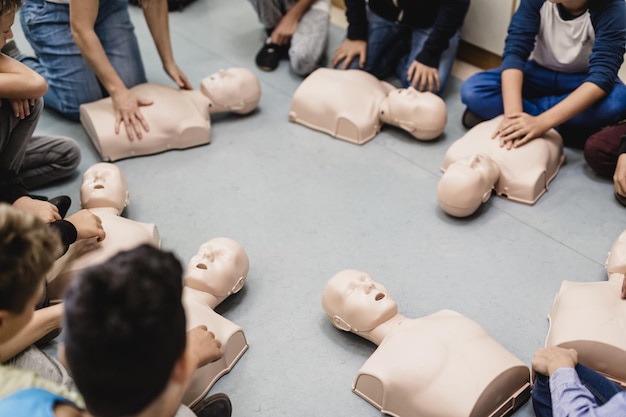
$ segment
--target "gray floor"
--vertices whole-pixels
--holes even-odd
[[[285,61],[274,74],[257,71],[252,60],[264,36],[250,5],[246,1],[199,0],[182,12],[170,14],[171,32],[177,61],[197,87],[200,79],[222,68],[242,66],[257,72],[263,92],[258,112],[246,117],[222,117],[213,121],[213,142],[207,146],[117,162],[129,180],[132,201],[124,215],[135,220],[156,223],[163,237],[163,247],[176,252],[185,264],[201,243],[215,236],[228,236],[244,244],[252,263],[245,289],[218,309],[223,315],[244,328],[251,347],[232,371],[221,379],[211,392],[228,392],[234,404],[234,416],[379,416],[379,412],[350,391],[357,370],[376,348],[370,342],[334,329],[325,318],[319,300],[326,280],[341,269],[354,268],[366,271],[390,290],[404,316],[419,317],[448,307],[481,323],[498,341],[529,365],[534,351],[543,344],[548,325],[546,317],[561,280],[594,281],[605,279],[603,264],[612,242],[624,228],[625,210],[613,199],[611,182],[597,178],[586,166],[581,151],[566,149],[567,162],[539,203],[531,207],[493,197],[474,217],[460,221],[442,213],[435,198],[440,164],[447,147],[464,132],[460,122],[459,80],[453,80],[446,97],[450,117],[442,139],[421,144],[397,129],[387,128],[365,146],[352,145],[287,121],[291,97],[301,79],[289,72]],[[71,210],[77,210],[80,174],[99,159],[81,126],[46,112],[39,126],[40,132],[62,133],[79,139],[84,150],[79,172],[70,180],[41,191],[48,195],[69,194],[75,202]],[[132,8],[150,82],[170,83],[162,68],[140,12]],[[341,41],[344,31],[332,27],[329,52]],[[515,414],[520,417],[533,415],[529,402]],[[16,36],[20,46],[26,45],[17,24]]]

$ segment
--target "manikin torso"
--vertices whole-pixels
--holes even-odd
[[[248,348],[248,343],[242,328],[214,311],[217,306],[231,294],[240,290],[243,285],[245,278],[238,284],[231,278],[248,274],[248,261],[247,256],[239,244],[227,238],[216,238],[204,244],[196,255],[190,262],[187,269],[183,294],[183,305],[185,309],[188,330],[204,324],[221,344],[223,355],[220,359],[197,369],[182,400],[184,404],[192,406],[205,397],[207,393],[220,377],[229,372]],[[206,245],[212,243],[217,247],[229,249],[237,245],[231,253],[238,252],[237,259],[232,258],[221,265],[228,270],[229,274],[212,273],[212,265],[208,265],[207,269],[195,270],[196,257],[202,257],[202,248]],[[222,295],[215,295],[209,291],[220,292],[214,288],[231,288]],[[210,289],[198,282],[198,280],[211,281]],[[212,262],[215,266],[221,259],[209,260],[204,256],[204,262]],[[233,266],[237,262],[241,266]]]
[[[200,90],[182,90],[167,86],[149,83],[141,84],[130,89],[140,97],[152,101],[152,105],[140,107],[142,114],[149,125],[149,132],[143,132],[142,139],[129,140],[123,126],[120,127],[120,133],[116,135],[114,129],[115,118],[111,98],[107,98],[80,106],[81,121],[90,138],[104,160],[113,161],[130,157],[153,154],[173,149],[183,149],[210,143],[211,136],[210,114],[228,112],[247,114],[257,108],[261,94],[260,83],[252,71],[245,68],[229,68],[215,73],[201,80]]]
[[[498,140],[491,137],[503,116],[499,116],[491,120],[478,124],[450,146],[446,153],[442,166],[444,173],[451,164],[461,160],[466,160],[478,154],[486,155],[496,163],[500,171],[499,178],[494,186],[497,195],[519,202],[530,204],[534,204],[547,189],[548,185],[554,178],[565,159],[561,136],[553,129],[549,131],[541,138],[537,138],[518,148],[508,150],[504,147],[500,147]]]
[[[381,114],[383,103],[391,92],[397,90],[394,86],[378,79],[369,73],[359,70],[338,70],[326,68],[319,68],[304,79],[294,94],[289,115],[289,120],[353,143],[362,144],[372,139],[380,130],[383,123],[394,123]],[[420,139],[432,139],[440,135],[444,128],[447,118],[443,101],[432,93],[421,93],[426,100],[424,112],[436,112],[436,118],[426,114],[418,127]]]
[[[332,277],[325,286],[322,298],[322,306],[332,324],[340,330],[353,332],[379,346],[359,370],[353,386],[353,391],[386,414],[398,417],[473,417],[500,416],[517,408],[530,397],[530,373],[528,367],[491,337],[479,324],[452,310],[442,310],[430,315],[411,320],[398,313],[397,306],[385,287],[375,281],[366,273],[355,270],[344,270]]]
[[[101,219],[103,228],[106,234],[106,238],[100,242],[93,241],[88,252],[79,256],[70,265],[65,271],[50,282],[48,288],[52,297],[56,299],[60,297],[75,273],[84,268],[102,263],[120,251],[132,249],[142,244],[149,244],[160,248],[161,240],[156,224],[139,222],[120,216],[115,208],[104,207],[88,209]],[[69,251],[58,260],[62,263],[64,258],[74,256],[73,252],[80,249],[75,245],[70,245]]]
[[[80,116],[82,124],[103,160],[114,161],[124,158],[152,154],[174,149],[182,149],[209,143],[211,136],[209,109],[210,100],[198,90],[180,90],[172,87],[148,83],[144,83],[130,89],[141,97],[153,101],[152,105],[140,107],[142,114],[149,124],[150,128],[148,132],[143,132],[142,139],[129,140],[122,124],[119,134],[114,134],[115,118],[112,108],[112,101],[110,97],[80,106]]]
[[[212,305],[215,298],[196,290],[185,287],[183,294],[183,302],[187,318],[187,330],[200,325],[206,325],[208,330],[214,333],[216,339],[220,341],[222,345],[223,354],[222,358],[196,370],[182,401],[185,404],[191,406],[201,400],[220,377],[230,371],[235,364],[248,348],[248,344],[242,328],[215,312],[214,309],[218,304]]]
[[[626,326],[626,301],[620,298],[623,279],[626,272],[626,232],[623,232],[613,245],[606,262],[608,282],[578,282],[564,281],[555,299],[549,316],[550,326],[546,341],[546,346],[556,345],[568,348],[575,348],[578,352],[579,362],[605,375],[626,388]]]
[[[358,372],[353,388],[355,392],[386,414],[401,417],[421,416],[426,417],[481,417],[501,414],[522,404],[528,397],[530,388],[528,367],[488,335],[480,325],[452,310],[442,310],[434,314],[416,319],[411,319],[398,315],[385,325],[391,327],[377,349]]]

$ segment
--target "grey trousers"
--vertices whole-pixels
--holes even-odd
[[[291,67],[295,73],[304,76],[309,74],[318,67],[322,65],[327,44],[330,18],[330,0],[318,0],[304,13],[292,38],[289,50],[289,58]],[[280,21],[285,14],[298,0],[249,0],[259,17],[260,21],[266,29],[273,29]]]
[[[28,190],[33,189],[67,176],[75,170],[80,161],[80,147],[76,141],[68,137],[32,136],[43,109],[43,100],[39,98],[31,109],[31,115],[23,119],[16,118],[13,114],[9,100],[2,100],[0,107],[0,166],[16,171]]]

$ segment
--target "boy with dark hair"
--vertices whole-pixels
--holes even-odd
[[[48,88],[46,81],[33,70],[4,54],[0,54],[0,131],[0,202],[6,202],[37,215],[44,221],[49,222],[61,219],[58,208],[49,202],[31,198],[27,190],[41,186],[67,176],[74,172],[80,161],[80,148],[73,139],[61,137],[32,136],[43,109],[43,96]],[[8,39],[13,37],[11,29],[17,12],[22,4],[22,0],[0,0],[0,47],[4,47]]]
[[[103,264],[82,270],[65,294],[64,343],[58,354],[71,371],[77,386],[84,398],[88,415],[97,417],[138,416],[165,417],[194,415],[189,409],[180,406],[181,399],[196,368],[221,358],[222,353],[220,343],[203,325],[186,332],[185,314],[182,304],[182,266],[173,254],[148,245],[142,245],[132,250],[119,253]],[[62,397],[40,390],[33,389],[20,392],[0,402],[0,413],[11,412],[13,416],[26,416],[25,412],[46,411],[57,403],[66,401]],[[195,409],[198,417],[229,417],[231,412],[230,400],[223,394],[216,394],[201,401]]]

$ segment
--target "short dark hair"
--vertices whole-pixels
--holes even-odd
[[[143,410],[157,398],[165,389],[175,364],[182,356],[186,346],[185,314],[182,304],[182,266],[174,255],[149,245],[142,245],[132,250],[121,252],[102,264],[83,269],[65,293],[64,339],[66,359],[79,391],[83,395],[88,411],[99,417],[107,417],[133,415]]]
[[[44,282],[45,276],[61,253],[62,249],[60,238],[57,232],[38,218],[31,214],[14,208],[7,204],[0,204],[0,310],[5,310],[17,314],[22,313],[28,302]]]
[[[17,12],[21,6],[22,6],[23,2],[22,0],[0,0],[0,16],[2,16],[8,13],[13,12]]]

